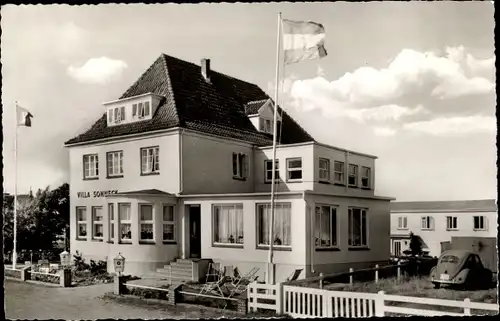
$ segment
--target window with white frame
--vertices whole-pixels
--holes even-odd
[[[159,147],[157,146],[153,147],[141,148],[141,173],[144,174],[148,174],[159,173]]]
[[[272,182],[272,165],[273,161],[271,160],[266,160],[265,163],[265,182]],[[279,160],[275,160],[275,181],[278,181],[279,179]]]
[[[348,169],[349,167],[348,178],[348,185],[352,187],[357,187],[358,183],[358,166],[353,164],[349,164]]]
[[[132,116],[135,118],[141,119],[149,116],[150,114],[150,102],[148,101],[143,101],[145,102],[140,102],[132,105]]]
[[[213,240],[214,244],[244,244],[243,219],[243,204],[228,204],[226,205],[213,205]]]
[[[92,207],[92,238],[98,240],[102,240],[103,236],[103,208],[100,206],[96,206]]]
[[[315,246],[318,248],[334,248],[338,246],[338,242],[337,238],[338,233],[337,214],[337,207],[328,205],[322,205],[316,206],[315,213]]]
[[[453,216],[448,216],[446,217],[447,223],[447,229],[450,230],[454,230],[458,229],[458,218]]]
[[[408,229],[407,221],[407,217],[405,216],[399,216],[398,219],[398,229]]]
[[[363,165],[361,175],[361,186],[364,188],[370,188],[371,169],[368,167],[364,167]]]
[[[429,216],[425,216],[421,217],[421,229],[424,230],[430,230],[434,228],[433,224],[434,222],[433,217]]]
[[[87,212],[86,207],[78,207],[76,208],[77,226],[77,238],[79,238],[86,239],[87,235]]]
[[[368,233],[367,212],[365,209],[355,208],[349,208],[348,213],[348,226],[349,230],[348,245],[351,247],[368,247]]]
[[[120,240],[121,242],[130,243],[131,241],[132,236],[131,223],[131,205],[128,203],[122,203],[118,205],[119,226],[120,236]]]
[[[174,206],[168,205],[164,205],[163,208],[163,217],[162,221],[163,231],[163,241],[175,241],[175,233],[174,228],[175,230],[174,211]]]
[[[109,240],[112,241],[114,240],[114,235],[115,233],[114,228],[115,226],[114,205],[113,203],[109,203],[108,206],[108,213],[109,225],[108,223],[109,229]]]
[[[232,156],[233,174],[233,178],[236,178],[243,179],[247,177],[248,165],[248,158],[246,154],[240,153],[233,153]]]
[[[125,107],[121,106],[123,107],[118,107],[112,108],[108,110],[108,122],[117,124],[125,120],[125,115],[126,115],[125,111]]]
[[[288,181],[301,180],[302,178],[302,159],[300,158],[294,158],[290,159],[287,159],[287,179]]]
[[[153,206],[149,204],[139,204],[140,226],[140,241],[154,241],[154,233],[153,210]]]
[[[329,182],[330,180],[330,160],[325,158],[319,158],[319,181],[325,182]]]
[[[486,217],[484,216],[474,216],[473,219],[473,225],[474,223],[473,229],[476,230],[486,230]]]
[[[108,152],[107,155],[107,173],[108,177],[113,177],[122,176],[123,174],[123,151],[115,151],[113,152]]]
[[[98,154],[89,154],[83,156],[84,179],[93,179],[98,178],[99,174]]]
[[[345,184],[344,173],[345,171],[344,166],[344,162],[338,161],[334,161],[334,182],[336,183]]]
[[[273,235],[273,247],[291,247],[291,203],[275,203]],[[257,222],[258,238],[257,242],[259,246],[269,246],[269,234],[271,214],[271,204],[257,204]]]

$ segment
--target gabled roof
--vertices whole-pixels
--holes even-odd
[[[210,82],[206,81],[202,75],[200,66],[177,58],[162,54],[120,98],[121,99],[148,93],[153,93],[164,97],[152,118],[148,120],[107,127],[106,113],[101,117],[90,129],[66,142],[66,144],[80,143],[128,134],[134,134],[177,127],[181,127],[227,138],[241,139],[257,146],[264,146],[272,144],[272,136],[259,132],[253,125],[249,119],[246,107],[248,103],[268,100],[269,96],[256,85],[210,70]],[[312,141],[315,140],[292,119],[284,112],[283,117],[283,126],[281,143],[285,144]]]
[[[495,199],[487,199],[483,200],[474,200],[452,201],[439,201],[417,202],[391,202],[391,212],[414,212],[418,213],[427,212],[484,212],[489,211],[493,212],[497,211]]]
[[[250,116],[251,115],[257,115],[261,107],[269,101],[269,99],[264,99],[262,100],[254,101],[250,102],[245,105],[245,111],[246,115]]]

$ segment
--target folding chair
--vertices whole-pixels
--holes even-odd
[[[253,282],[258,278],[255,274],[258,272],[259,268],[254,267],[247,273],[243,276],[241,276],[241,274],[237,266],[234,270],[234,278],[231,284],[233,288],[229,296],[230,297],[231,297],[235,294],[240,294],[245,291],[246,291],[248,284]]]
[[[220,268],[220,263],[209,263],[208,269],[205,282],[208,283],[217,282],[221,277],[222,272]]]
[[[204,284],[200,292],[200,294],[215,292],[215,294],[219,296],[224,297],[227,295],[228,290],[225,284],[227,281],[228,283],[229,277],[227,276],[222,276],[220,279],[214,282],[208,282]]]
[[[303,269],[296,269],[292,275],[285,280],[288,281],[293,281],[297,280],[301,273]]]

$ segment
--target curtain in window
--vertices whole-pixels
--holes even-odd
[[[275,204],[274,230],[274,234],[273,236],[274,240],[273,245],[282,245],[291,246],[291,204]],[[271,214],[271,207],[269,203],[264,205],[259,205],[259,214],[260,240],[259,244],[269,244],[269,225]]]
[[[242,244],[244,239],[243,235],[243,209],[242,205],[229,205],[227,206],[215,206],[214,209],[214,242],[219,243],[230,243],[228,244],[240,243]]]

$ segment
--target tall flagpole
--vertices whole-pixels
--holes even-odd
[[[14,151],[15,173],[15,189],[14,194],[15,192],[14,199],[14,225],[13,232],[14,236],[13,249],[13,258],[12,256],[13,264],[13,269],[17,268],[16,267],[17,259],[17,177],[18,173],[17,158],[17,153],[18,147],[17,149],[18,141],[18,125],[17,100],[15,103],[16,120],[15,137]]]
[[[277,43],[276,66],[276,78],[274,98],[274,107],[273,130],[273,146],[272,171],[271,194],[271,212],[269,232],[269,266],[267,275],[268,279],[268,284],[275,284],[275,266],[273,260],[274,226],[275,200],[274,196],[275,190],[276,170],[275,172],[277,132],[277,116],[278,104],[279,82],[279,73],[280,51],[281,25],[281,11],[278,15],[278,24]]]

